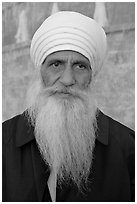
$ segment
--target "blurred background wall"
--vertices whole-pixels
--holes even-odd
[[[25,96],[34,68],[29,55],[30,42],[34,33],[43,21],[47,17],[58,10],[65,10],[76,11],[96,19],[104,28],[106,32],[108,40],[108,50],[107,57],[102,70],[98,76],[96,84],[96,93],[99,106],[102,111],[115,119],[133,129],[135,128],[135,95],[134,97],[135,91],[134,89],[135,85],[135,65],[134,61],[135,47],[135,3],[131,2],[107,2],[103,5],[92,2],[61,2],[57,3],[47,2],[7,2],[2,4],[2,56],[3,60],[2,75],[3,97],[2,101],[3,121],[11,117],[24,111],[24,102]]]

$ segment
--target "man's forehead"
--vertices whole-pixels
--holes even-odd
[[[76,51],[68,50],[64,50],[60,51],[57,51],[48,55],[44,61],[48,61],[54,59],[58,59],[63,60],[67,59],[66,60],[70,59],[74,61],[84,61],[90,64],[90,63],[87,57],[86,57],[80,53]]]

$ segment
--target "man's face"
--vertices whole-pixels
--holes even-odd
[[[86,90],[91,81],[91,69],[90,64],[88,59],[79,53],[74,51],[59,51],[54,53],[53,53],[48,56],[42,65],[41,70],[41,74],[45,87],[51,87],[54,85],[63,87],[74,88],[81,90]],[[62,93],[61,96],[67,95],[67,93]]]

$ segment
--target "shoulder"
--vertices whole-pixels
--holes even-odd
[[[110,147],[116,149],[116,147],[120,148],[124,153],[133,152],[134,152],[135,144],[135,134],[134,130],[133,130],[128,127],[127,127],[109,116],[105,114],[101,111],[99,113],[100,127],[101,129],[100,134],[104,134],[101,132],[105,132],[105,136],[103,136],[108,138],[108,143]]]
[[[130,178],[132,181],[134,187],[135,168],[135,132],[131,129],[120,123],[109,117],[109,129],[110,143],[112,144],[113,148],[115,151],[115,153],[118,149],[122,151],[121,152],[123,156],[125,162],[126,162],[130,176]]]
[[[133,130],[128,127],[127,127],[119,122],[115,120],[110,117],[105,115],[105,116],[109,122],[109,143],[112,144],[117,144],[121,150],[124,154],[127,159],[130,156],[128,155],[133,155],[135,150],[135,134],[134,130]]]
[[[22,121],[19,119],[24,118],[24,113],[21,114],[17,115],[7,120],[2,123],[2,138],[3,144],[7,144],[11,139],[11,138],[13,139],[15,137],[17,130],[19,127],[19,121]]]
[[[2,134],[3,138],[2,136],[3,140],[3,143],[8,143],[8,142],[10,139],[13,133],[14,134],[16,133],[16,129],[18,122],[18,121],[21,115],[18,115],[14,116],[14,117],[7,120],[2,123]]]
[[[108,136],[109,142],[114,138],[120,142],[122,142],[130,140],[134,142],[135,137],[135,133],[134,130],[133,130],[121,123],[109,116],[105,114],[101,111],[99,110],[99,126],[101,129],[101,133],[103,128],[104,131],[105,129],[105,133],[109,135]]]
[[[112,134],[112,138],[113,137],[118,141],[121,143],[125,143],[128,142],[134,143],[135,138],[135,134],[134,130],[131,129],[123,124],[122,124],[119,122],[107,116],[109,120],[109,132],[111,136]]]
[[[113,158],[122,162],[123,160],[127,167],[130,174],[130,177],[134,178],[135,162],[135,132],[131,129],[127,127],[119,122],[106,115],[103,113],[101,113],[102,120],[105,127],[105,123],[107,123],[106,128],[107,129],[106,133],[108,136],[108,142],[107,149],[109,153],[109,155],[113,155]]]

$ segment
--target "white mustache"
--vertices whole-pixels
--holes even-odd
[[[44,93],[45,95],[50,96],[57,94],[62,94],[62,93],[66,94],[70,94],[72,96],[76,98],[77,97],[83,100],[83,98],[86,98],[87,97],[87,93],[86,95],[85,91],[82,91],[78,89],[70,87],[57,86],[54,86],[46,88],[42,91],[42,95]]]

